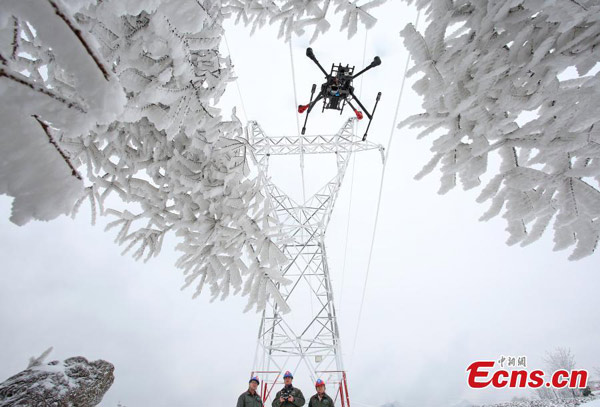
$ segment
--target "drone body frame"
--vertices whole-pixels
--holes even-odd
[[[354,66],[338,64],[332,64],[331,72],[328,74],[314,55],[312,48],[307,48],[306,55],[315,63],[325,76],[326,82],[321,85],[320,91],[313,101],[314,94],[316,90],[316,84],[313,84],[309,104],[305,105],[298,105],[298,112],[301,114],[307,111],[302,131],[303,136],[306,131],[306,126],[309,115],[316,103],[323,99],[323,112],[327,109],[334,110],[339,110],[341,115],[347,103],[351,107],[359,120],[363,119],[363,113],[356,108],[352,102],[355,101],[368,117],[369,122],[363,138],[365,140],[382,93],[378,93],[372,113],[368,111],[354,93],[353,80],[373,68],[381,64],[381,58],[375,57],[372,63],[356,74],[354,74]]]

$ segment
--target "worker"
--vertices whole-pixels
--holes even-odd
[[[243,393],[239,396],[238,401],[236,407],[263,407],[261,396],[258,394],[257,389],[260,383],[258,377],[254,376],[249,381],[249,386],[248,390]]]
[[[333,407],[334,403],[330,396],[326,394],[325,389],[325,383],[320,379],[318,379],[315,384],[315,386],[317,393],[311,397],[309,402],[308,407]]]
[[[284,383],[285,385],[283,389],[277,392],[276,396],[272,403],[272,407],[302,407],[305,403],[305,399],[300,389],[293,387],[292,383],[293,379],[292,372],[286,371],[284,375]]]

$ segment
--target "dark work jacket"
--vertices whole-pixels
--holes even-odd
[[[262,399],[258,393],[251,394],[249,390],[239,396],[238,401],[236,407],[263,407]]]
[[[310,400],[308,406],[309,407],[334,407],[334,403],[332,399],[325,393],[320,401],[318,395],[318,394],[313,395]]]
[[[278,391],[272,403],[272,407],[302,407],[305,403],[305,399],[302,393],[299,389],[293,387],[291,393],[294,398],[294,402],[284,401],[282,404],[279,399],[282,391]]]

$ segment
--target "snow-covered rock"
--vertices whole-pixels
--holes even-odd
[[[100,403],[104,395],[114,381],[114,367],[111,363],[101,360],[90,362],[83,357],[74,357],[61,361],[54,361],[44,364],[36,361],[23,371],[11,377],[4,382],[0,384],[0,407],[17,407],[24,406],[31,407],[62,406],[93,407]]]

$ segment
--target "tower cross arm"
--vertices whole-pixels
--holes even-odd
[[[248,125],[248,129],[249,141],[254,150],[255,156],[266,155],[289,155],[312,154],[344,154],[378,149],[377,150],[383,151],[383,147],[368,140],[364,141],[359,137],[354,134],[353,129],[355,118],[349,118],[336,134],[330,135],[306,135],[284,136],[267,136],[256,122],[251,121]]]

